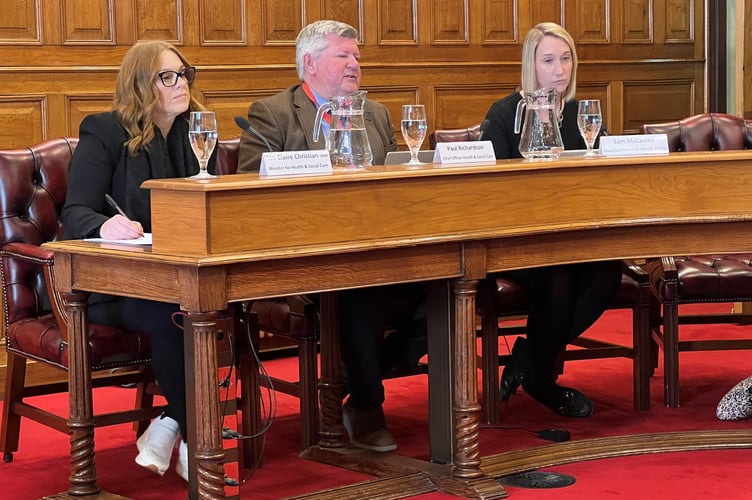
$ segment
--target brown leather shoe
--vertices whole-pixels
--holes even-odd
[[[397,449],[397,444],[394,438],[386,428],[385,420],[383,415],[383,411],[381,407],[373,410],[359,410],[345,406],[343,409],[343,424],[348,434],[351,444],[355,447],[377,452],[389,452]]]

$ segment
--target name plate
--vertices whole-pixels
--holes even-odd
[[[260,175],[269,177],[278,176],[315,175],[319,175],[332,174],[332,166],[328,150],[305,150],[303,151],[265,152],[262,156],[260,170]]]
[[[602,136],[600,139],[600,151],[603,156],[634,156],[657,155],[665,155],[669,154],[668,142],[666,134],[643,134],[639,135],[624,135]]]
[[[433,161],[434,163],[447,164],[474,163],[479,163],[483,164],[488,163],[496,163],[495,153],[491,141],[462,141],[460,142],[455,142],[437,143]]]

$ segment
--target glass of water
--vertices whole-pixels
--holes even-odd
[[[418,154],[421,146],[425,139],[427,128],[426,114],[424,105],[411,105],[402,105],[402,110],[401,129],[403,137],[409,148],[411,153],[411,158],[407,165],[422,165],[423,163],[418,160]]]
[[[600,101],[596,99],[580,100],[579,103],[577,121],[580,133],[585,141],[587,148],[586,156],[595,156],[596,154],[593,149],[596,140],[600,132],[602,124],[602,118]]]

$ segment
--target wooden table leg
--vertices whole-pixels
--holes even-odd
[[[222,441],[222,415],[220,410],[216,337],[216,322],[219,314],[215,312],[203,313],[190,312],[184,323],[187,414],[189,462],[189,495],[190,500],[201,499],[215,499],[226,498],[224,487],[224,468],[225,454]]]
[[[99,493],[95,463],[94,440],[94,425],[92,395],[90,353],[88,346],[87,293],[73,292],[61,294],[69,317],[69,367],[68,371],[69,389],[69,415],[68,426],[70,430],[71,469],[69,494],[77,496],[95,495]]]
[[[455,429],[454,467],[453,476],[464,479],[480,478],[484,475],[480,469],[479,434],[479,418],[481,410],[478,398],[476,363],[476,346],[475,323],[476,312],[475,299],[477,280],[458,280],[454,282],[455,300],[455,341],[453,361],[453,372],[455,379],[453,386],[454,404],[453,408]]]

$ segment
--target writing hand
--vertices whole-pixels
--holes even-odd
[[[119,214],[117,214],[106,221],[100,228],[100,235],[102,238],[114,240],[123,239],[121,240],[140,238],[144,232],[140,223],[136,221],[133,221]]]

